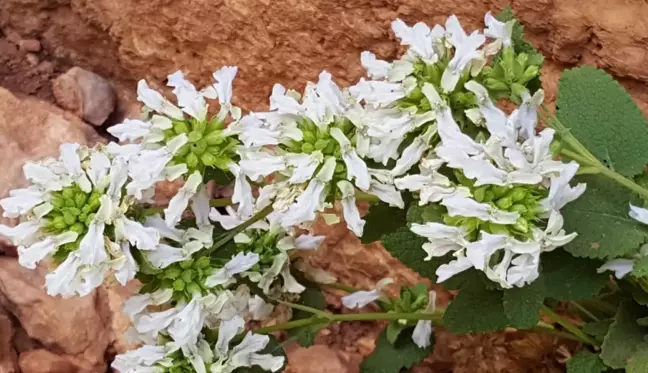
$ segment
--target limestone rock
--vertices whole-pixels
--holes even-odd
[[[53,92],[57,102],[62,107],[72,112],[79,117],[95,126],[101,126],[114,110],[116,102],[116,97],[112,87],[106,79],[94,73],[78,67],[73,68],[56,78],[52,83]]]
[[[39,349],[20,354],[19,363],[22,373],[77,373],[81,371],[73,364],[63,357],[44,349]],[[100,372],[99,370],[91,372]]]
[[[35,39],[23,39],[18,42],[19,49],[26,52],[39,52],[41,49],[41,45],[39,41]]]
[[[0,88],[0,141],[0,169],[2,173],[0,177],[0,199],[8,195],[9,190],[25,186],[26,182],[23,176],[22,167],[27,160],[35,160],[49,156],[57,155],[60,144],[67,142],[73,142],[90,145],[102,140],[92,128],[73,115],[41,100],[30,98],[20,98],[3,88]],[[0,218],[0,223],[7,224],[9,220]],[[3,244],[0,244],[0,251],[13,251],[3,249]]]
[[[44,289],[44,277],[46,269],[41,267],[36,270],[31,270],[21,267],[15,259],[0,257],[0,295],[5,308],[14,315],[30,337],[37,340],[47,348],[60,355],[64,355],[66,361],[76,367],[76,372],[96,372],[105,370],[104,354],[110,341],[110,326],[106,325],[97,307],[97,296],[96,291],[85,297],[76,297],[68,299],[48,296]],[[21,367],[24,361],[23,355],[30,352],[21,353]],[[34,372],[50,372],[46,370],[34,370]]]
[[[351,367],[341,353],[325,345],[316,345],[309,348],[298,348],[292,351],[288,350],[288,358],[290,365],[286,368],[285,373],[356,373],[359,371],[357,367]]]
[[[9,315],[0,307],[0,373],[18,373],[17,357],[16,352],[12,345],[12,339],[14,335],[14,329]]]

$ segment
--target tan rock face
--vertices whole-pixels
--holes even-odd
[[[116,101],[115,93],[109,82],[104,78],[94,73],[78,67],[74,67],[52,81],[52,86],[54,95],[58,104],[94,126],[101,126],[113,111]]]
[[[14,328],[11,320],[8,314],[0,307],[0,373],[18,373],[17,355],[12,343],[12,339],[14,335]]]
[[[119,80],[146,78],[162,83],[168,74],[182,68],[191,78],[203,83],[210,81],[212,72],[223,65],[238,65],[240,69],[235,89],[235,101],[249,109],[264,109],[273,83],[278,82],[292,88],[302,88],[306,80],[314,80],[323,68],[329,71],[343,84],[354,82],[364,73],[359,62],[359,53],[364,50],[374,51],[381,58],[397,57],[398,46],[390,31],[390,22],[398,16],[407,22],[443,23],[449,14],[456,14],[467,28],[483,27],[482,21],[485,11],[497,11],[509,2],[525,24],[530,39],[547,57],[546,78],[550,99],[555,91],[558,68],[585,63],[602,67],[619,77],[644,109],[648,109],[645,39],[648,35],[648,3],[637,1],[594,0],[585,7],[580,0],[505,0],[465,1],[441,0],[430,2],[411,0],[360,0],[270,1],[266,0],[190,1],[81,0],[66,2],[51,0],[5,0],[0,15],[0,24],[11,26],[25,35],[41,33],[44,45],[56,45],[55,55],[72,59],[100,74]]]

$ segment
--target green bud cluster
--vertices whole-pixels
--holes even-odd
[[[346,166],[342,158],[342,153],[340,145],[330,134],[330,128],[338,128],[342,131],[352,144],[356,141],[354,126],[348,119],[337,119],[325,129],[321,129],[313,122],[306,118],[304,118],[298,122],[298,128],[302,131],[303,135],[302,141],[296,141],[292,140],[286,144],[281,144],[280,147],[287,152],[312,154],[315,151],[319,151],[323,154],[325,158],[331,156],[335,157],[337,161],[334,178],[338,179],[342,179],[346,178]]]
[[[213,266],[209,257],[201,257],[195,260],[191,258],[178,263],[174,263],[163,269],[158,273],[154,275],[143,275],[138,277],[144,284],[147,290],[153,291],[159,289],[173,289],[173,299],[177,301],[183,300],[190,301],[195,293],[204,295],[208,293],[209,289],[205,284],[206,278],[217,270],[218,266]]]
[[[278,242],[281,237],[274,233],[263,231],[259,231],[252,233],[245,233],[251,240],[247,243],[237,243],[237,252],[247,253],[252,252],[258,254],[260,259],[250,270],[253,271],[261,271],[270,267],[273,262],[275,257],[281,253],[277,245]]]
[[[514,225],[502,225],[483,221],[477,218],[456,216],[452,217],[447,214],[444,215],[444,224],[464,227],[473,240],[477,240],[482,230],[492,234],[504,234],[519,238],[531,237],[531,229],[539,219],[538,215],[542,210],[539,205],[539,201],[547,196],[548,191],[534,185],[505,186],[491,185],[486,185],[475,187],[473,181],[468,179],[456,169],[455,175],[459,180],[461,184],[470,188],[474,199],[480,203],[487,203],[501,210],[520,213],[520,217]]]
[[[500,57],[493,66],[485,66],[482,71],[483,79],[483,84],[495,99],[504,98],[508,98],[513,102],[517,104],[521,103],[520,93],[527,90],[526,87],[530,81],[539,76],[539,71],[542,60],[541,54],[530,55],[526,53],[521,53],[517,54],[511,46],[503,49]]]
[[[227,170],[227,165],[234,161],[236,156],[235,149],[239,145],[239,141],[233,136],[224,136],[223,132],[225,125],[223,121],[219,121],[217,117],[213,117],[211,121],[201,121],[194,118],[181,121],[179,120],[173,121],[173,127],[164,131],[165,139],[165,143],[171,139],[181,134],[186,134],[189,140],[188,143],[181,147],[175,155],[171,164],[186,164],[190,173],[197,170],[203,173],[206,167],[215,167],[223,170]]]
[[[63,190],[51,193],[50,203],[53,207],[51,211],[43,217],[46,222],[45,229],[48,233],[59,234],[70,231],[76,232],[79,235],[77,241],[60,246],[54,256],[58,260],[62,260],[66,259],[68,254],[78,248],[80,241],[88,230],[90,224],[94,218],[101,204],[100,201],[101,193],[97,191],[93,191],[89,194],[84,192],[76,185],[64,188]]]
[[[187,357],[183,353],[180,349],[171,353],[166,356],[170,361],[170,363],[158,364],[155,368],[159,368],[159,372],[168,373],[192,373],[197,372]],[[160,336],[160,341],[158,341],[158,345],[163,345],[171,341],[171,339]],[[210,364],[205,363],[205,371],[210,372]]]
[[[402,285],[399,298],[390,298],[386,300],[382,300],[379,304],[383,311],[389,313],[413,313],[423,311],[427,308],[429,301],[429,296],[427,287],[424,283],[419,283],[410,288]],[[390,323],[387,328],[387,337],[390,342],[394,343],[401,331],[406,328],[414,326],[417,322],[416,320],[397,320]]]

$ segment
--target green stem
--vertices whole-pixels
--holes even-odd
[[[202,253],[204,256],[208,256],[217,249],[228,243],[230,241],[238,234],[242,232],[249,227],[255,223],[261,220],[266,218],[273,210],[272,204],[263,209],[258,212],[249,219],[234,228],[230,231],[222,238],[214,243],[214,245],[208,249],[203,251]]]
[[[356,191],[355,196],[356,200],[361,201],[376,202],[380,200],[374,195],[360,191]]]
[[[324,284],[319,284],[320,286],[327,287],[344,291],[348,293],[353,293],[359,291],[360,289],[355,288],[352,286],[340,283],[334,282],[336,283]]]
[[[582,305],[575,301],[570,301],[571,306],[572,305],[589,318],[593,321],[597,322],[601,320],[597,317]]]
[[[212,199],[210,202],[210,206],[213,207],[223,207],[232,205],[232,199],[230,198],[221,198],[219,199]]]
[[[544,305],[542,308],[543,313],[554,320],[554,321],[562,326],[581,341],[587,344],[594,346],[598,346],[598,343],[592,338],[586,334],[578,327],[566,319],[559,315],[550,308]]]
[[[280,300],[275,300],[277,303],[285,305],[295,309],[301,310],[319,316],[323,318],[328,319],[333,315],[329,312],[321,310],[307,306],[284,301]]]
[[[579,301],[581,303],[585,306],[599,311],[609,316],[615,315],[617,310],[616,307],[600,299],[593,298],[591,299]]]

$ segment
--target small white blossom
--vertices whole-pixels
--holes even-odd
[[[633,271],[634,261],[630,259],[614,259],[607,262],[600,267],[597,271],[598,273],[602,273],[606,271],[613,271],[616,278],[620,279],[624,277]]]
[[[425,348],[431,345],[431,341],[430,340],[432,332],[432,320],[419,320],[416,325],[412,334],[412,339],[418,347]],[[436,292],[431,290],[428,294],[428,303],[423,313],[434,313],[436,306]]]
[[[393,283],[393,279],[389,278],[384,278],[376,283],[375,289],[368,291],[358,291],[342,297],[342,302],[345,307],[353,309],[354,308],[361,308],[378,299],[383,295],[383,289],[390,284]]]

